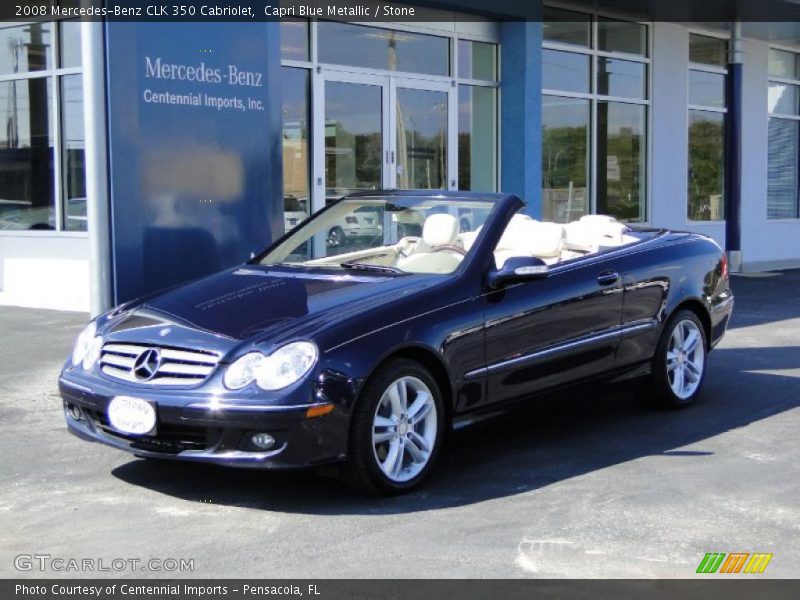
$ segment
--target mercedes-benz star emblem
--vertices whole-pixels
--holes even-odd
[[[135,377],[141,381],[147,381],[153,378],[156,374],[161,364],[162,357],[158,349],[151,348],[140,353],[135,362],[132,370]]]

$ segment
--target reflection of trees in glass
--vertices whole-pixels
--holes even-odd
[[[577,219],[588,211],[587,161],[588,143],[587,126],[563,127],[549,127],[545,125],[542,136],[542,181],[544,218],[564,222]]]
[[[643,183],[641,179],[643,155],[641,151],[641,136],[629,127],[622,127],[617,134],[608,135],[605,139],[598,139],[598,152],[599,174],[598,180],[597,213],[610,214],[619,219],[630,220],[640,220],[641,187]]]
[[[378,189],[381,185],[382,136],[380,132],[361,134],[352,134],[338,124],[332,125],[335,129],[335,134],[326,136],[326,179],[328,188],[361,189]]]
[[[699,111],[693,111],[690,115],[689,137],[688,218],[692,220],[719,220],[723,218],[724,146],[724,116],[714,113],[703,113]]]

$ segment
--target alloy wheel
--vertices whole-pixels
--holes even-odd
[[[702,332],[694,321],[685,318],[676,324],[671,335],[667,349],[667,378],[673,393],[679,398],[685,400],[694,394],[701,382],[705,363],[705,350]]]
[[[429,461],[434,448],[437,434],[438,416],[432,392],[425,383],[416,377],[405,376],[396,380],[388,386],[377,405],[373,420],[372,435],[373,451],[379,467],[385,476],[395,483],[399,483],[411,480],[423,470]]]

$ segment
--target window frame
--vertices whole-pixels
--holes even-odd
[[[632,222],[639,225],[649,225],[652,212],[652,124],[653,114],[652,105],[653,77],[652,66],[653,44],[653,29],[651,23],[623,16],[612,11],[599,10],[590,12],[567,3],[545,2],[544,7],[590,16],[590,46],[584,46],[548,41],[542,36],[542,50],[553,50],[583,54],[590,57],[590,93],[555,90],[542,87],[540,95],[589,100],[590,105],[589,172],[586,177],[589,184],[589,214],[597,214],[597,181],[599,169],[597,165],[598,145],[598,130],[597,107],[599,102],[615,102],[645,106],[645,127],[643,147],[645,151],[645,173],[646,179],[644,189],[645,197],[642,204],[644,215],[642,220]],[[645,85],[646,95],[645,99],[604,95],[598,93],[598,70],[597,65],[599,57],[635,62],[644,64],[646,81]],[[644,25],[647,38],[645,55],[599,50],[598,45],[598,25],[600,17]]]
[[[62,133],[61,86],[62,76],[73,75],[80,75],[82,84],[85,90],[83,75],[83,65],[72,67],[61,67],[61,24],[62,20],[49,20],[45,21],[31,21],[7,22],[0,24],[0,29],[4,29],[40,23],[47,23],[52,25],[51,49],[53,54],[52,61],[53,68],[21,73],[0,74],[0,83],[41,78],[49,78],[52,91],[50,102],[50,113],[49,117],[52,121],[53,133],[53,205],[55,212],[55,230],[0,230],[0,235],[11,237],[73,237],[84,238],[88,237],[88,221],[86,231],[69,231],[64,228],[66,213],[65,173],[63,139]]]
[[[769,218],[769,201],[768,197],[769,175],[769,165],[767,162],[767,189],[765,193],[765,211],[764,216],[767,223],[791,223],[795,224],[800,222],[800,164],[797,159],[800,157],[795,157],[794,163],[797,170],[795,176],[798,183],[795,200],[795,216],[789,217]],[[767,94],[769,89],[769,85],[773,83],[783,83],[789,85],[794,85],[800,87],[800,73],[798,73],[798,79],[794,79],[782,77],[774,76],[769,73],[769,61],[767,64]],[[780,119],[789,121],[800,122],[800,109],[796,115],[780,113],[774,113],[769,111],[769,104],[767,104],[767,128],[771,119]],[[800,62],[800,48],[796,47],[770,43],[768,46],[768,52],[773,49],[791,53],[795,55],[796,59]],[[800,93],[798,96],[798,102],[800,102]]]
[[[723,175],[723,218],[716,220],[698,220],[689,218],[689,205],[690,199],[688,189],[688,171],[690,154],[689,141],[689,135],[690,115],[692,111],[710,112],[723,115],[723,141],[727,133],[727,120],[728,108],[725,96],[727,83],[728,71],[727,65],[723,67],[702,63],[687,61],[686,114],[685,147],[687,151],[687,182],[684,221],[687,225],[705,225],[724,224],[726,220],[724,211],[725,175]],[[689,75],[691,71],[695,71],[723,75],[723,98],[724,106],[720,107],[700,104],[692,104],[690,96]],[[691,41],[691,35],[695,35],[724,40],[727,46],[726,53],[730,53],[731,36],[729,32],[713,31],[690,26],[687,30],[687,57],[689,53],[689,45]],[[725,147],[723,147],[723,164],[725,161]]]

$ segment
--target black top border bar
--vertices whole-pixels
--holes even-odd
[[[404,3],[376,0],[68,0],[1,0],[0,5],[0,21],[26,21],[74,18],[89,20],[145,22],[151,21],[230,22],[278,21],[301,18],[313,18],[367,23],[408,22],[444,22],[489,20],[537,22],[542,19],[542,2],[538,0],[424,0]],[[693,22],[800,22],[800,3],[789,0],[571,0],[556,5],[623,18],[642,21]]]

